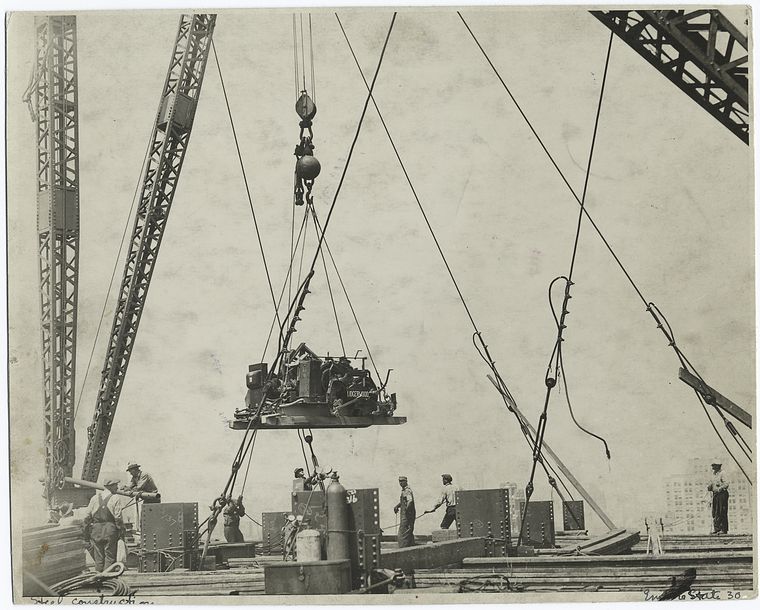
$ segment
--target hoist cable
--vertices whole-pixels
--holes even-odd
[[[105,297],[87,366],[80,388],[73,418],[76,419],[79,408],[84,392],[85,385],[90,371],[94,354],[100,334],[112,288],[121,257],[130,223],[137,199],[139,190],[143,183],[143,177],[147,167],[152,143],[149,141],[145,151],[144,157],[141,166],[140,174],[133,194],[131,206],[125,222],[124,228],[120,244],[114,264]]]
[[[294,61],[294,94],[296,101],[299,96],[299,84],[298,61],[297,33],[296,20],[296,15],[294,12],[292,15],[293,37]]]
[[[212,39],[211,44],[218,72],[233,136],[237,154],[248,200],[254,224],[258,243],[262,258],[273,306],[279,322],[279,314],[269,271],[252,198],[237,136],[237,132],[231,110],[227,93],[219,60],[214,41]]]
[[[306,80],[305,57],[304,33],[303,28],[303,16],[302,12],[299,16],[300,20],[300,26],[301,48],[302,71],[303,85],[303,91],[306,91]]]
[[[316,99],[315,72],[315,66],[313,45],[312,24],[311,13],[308,13],[309,25],[310,58],[311,64],[311,96],[312,100],[316,103]]]
[[[607,78],[614,32],[610,32],[610,36],[606,54],[603,76],[599,95],[587,164],[580,208],[577,222],[569,272],[566,281],[562,308],[557,325],[557,333],[552,352],[555,362],[553,379],[551,375],[551,359],[544,379],[546,388],[544,404],[536,429],[532,465],[529,480],[526,486],[526,496],[518,541],[518,546],[522,541],[525,524],[525,520],[533,490],[533,485],[537,463],[540,456],[548,420],[548,408],[553,388],[556,386],[562,355],[563,332],[566,327],[565,321],[568,314],[568,302],[570,298],[570,289],[573,284],[572,279],[579,241],[580,232],[585,206],[588,182],[592,166],[593,157]],[[552,305],[552,313],[556,321],[556,313]],[[609,452],[605,441],[605,448],[609,458]]]
[[[328,269],[323,251],[319,254],[321,254],[326,281],[330,298],[342,351],[344,357],[346,356],[346,352],[336,306],[332,289],[329,277]],[[307,202],[307,206],[309,207],[314,219],[314,227],[317,237],[319,237],[319,228],[317,225],[316,213],[312,204]]]
[[[357,126],[335,193],[322,229],[318,243],[308,273],[313,274],[321,249],[329,223],[343,185],[362,126],[365,118],[369,103],[372,98],[372,92],[378,78],[388,44],[396,19],[397,13],[394,12],[392,18],[381,52],[369,91],[364,103],[363,108]]]
[[[294,238],[295,216],[295,210],[296,206],[295,201],[296,200],[295,189],[294,191],[292,205],[291,233],[290,254],[290,265],[292,265],[294,254]],[[288,272],[287,278],[288,292],[288,302],[292,302],[292,275]],[[294,181],[297,185],[298,179],[298,171],[294,169]],[[278,309],[280,304],[280,300],[278,300]],[[303,227],[303,221],[302,222],[302,229]],[[271,329],[270,331],[270,337],[271,335]]]
[[[311,468],[309,464],[305,449],[304,442],[303,433],[302,429],[297,429],[298,436],[300,443],[301,450],[306,468],[306,472],[311,472]]]
[[[363,344],[367,352],[370,362],[379,382],[380,374],[367,340],[365,336],[352,302],[349,296],[341,275],[326,238],[324,238],[324,245],[336,274],[358,330],[362,339]],[[314,216],[314,221],[321,233],[323,231],[316,213],[316,209],[312,208],[312,212]]]

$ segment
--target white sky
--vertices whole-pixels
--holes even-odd
[[[535,422],[543,403],[543,376],[555,333],[545,294],[550,280],[568,269],[578,208],[453,11],[400,12],[376,89],[376,99],[498,366],[525,413]],[[382,524],[392,523],[398,474],[407,474],[422,509],[434,504],[441,472],[450,472],[463,488],[495,487],[506,480],[526,483],[531,455],[491,386],[472,344],[470,327],[374,112],[370,107],[327,235],[381,372],[393,367],[390,385],[409,424],[356,431],[314,431],[319,458],[340,470],[346,487],[380,487]],[[102,472],[119,473],[134,458],[156,477],[165,500],[210,503],[224,484],[241,433],[227,430],[225,421],[243,401],[246,365],[259,359],[271,318],[271,305],[215,66],[210,61],[188,151]],[[615,38],[587,202],[589,210],[647,298],[655,301],[670,319],[680,346],[709,383],[754,414],[755,404],[752,151],[621,42]],[[575,429],[559,392],[551,402],[547,440],[619,524],[625,525],[658,504],[665,478],[684,469],[690,456],[725,456],[692,392],[677,379],[678,361],[598,237],[583,224],[564,353],[576,417],[609,441],[613,459],[608,465],[600,444]],[[86,13],[78,16],[81,174],[81,235],[77,390],[81,385],[176,33],[177,13]],[[465,16],[575,189],[581,191],[609,31],[584,10],[560,9],[468,10]],[[214,34],[275,286],[283,280],[290,241],[293,150],[299,132],[293,97],[291,12],[220,12]],[[38,478],[42,472],[39,301],[37,289],[34,129],[21,97],[31,69],[34,45],[31,15],[13,14],[8,25],[8,215],[12,487],[14,507],[40,507]],[[314,190],[318,212],[326,217],[366,93],[331,12],[313,13],[318,114],[313,129],[323,171]],[[260,434],[245,496],[251,514],[287,508],[292,468],[303,463],[295,431]],[[297,337],[319,352],[339,350],[323,273],[318,270]],[[345,11],[341,17],[366,74],[373,71],[390,19],[389,11]],[[111,297],[77,420],[79,474],[115,300]],[[338,298],[350,352],[362,346],[343,301]],[[549,497],[544,480],[538,475],[536,498]],[[419,522],[423,532],[438,516]]]

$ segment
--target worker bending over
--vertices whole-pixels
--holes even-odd
[[[151,475],[141,471],[141,466],[135,462],[130,462],[127,467],[127,471],[131,476],[131,482],[123,489],[133,492],[145,503],[160,503],[160,497],[153,499],[144,498],[139,495],[141,492],[150,493],[158,493],[158,489]]]
[[[241,517],[245,515],[245,509],[243,503],[243,496],[241,495],[235,500],[230,496],[223,511],[224,523],[224,534],[225,538],[228,543],[240,543],[244,542],[244,538],[239,526]]]
[[[408,480],[406,476],[399,476],[399,484],[401,488],[400,501],[394,508],[394,512],[400,515],[400,520],[397,538],[399,548],[411,546],[415,545],[414,534],[414,527],[416,516],[416,510],[414,502],[413,492],[408,485]]]
[[[441,496],[438,502],[433,508],[431,512],[436,510],[445,503],[446,511],[440,526],[441,529],[448,529],[456,519],[456,488],[452,483],[454,478],[449,474],[441,474],[443,486]]]
[[[119,496],[115,494],[118,488],[118,481],[109,479],[104,482],[105,490],[97,492],[91,499],[86,509],[84,520],[84,538],[89,547],[95,563],[96,571],[103,572],[106,567],[110,567],[117,559],[118,540],[123,535],[124,527],[122,517],[122,508]]]

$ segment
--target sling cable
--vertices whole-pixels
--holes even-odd
[[[676,344],[672,330],[663,315],[653,302],[647,300],[585,206],[567,179],[524,111],[463,16],[459,11],[458,16],[504,89],[524,120],[544,152],[577,203],[580,207],[581,213],[585,216],[644,305],[647,312],[652,316],[657,326],[663,333],[676,354],[682,367],[678,377],[692,387],[713,430],[723,446],[752,486],[753,482],[724,440],[712,419],[706,405],[712,406],[723,422],[726,429],[751,462],[749,445],[730,420],[724,416],[723,411],[727,412],[747,427],[752,428],[752,416],[708,385]]]
[[[370,89],[365,101],[329,211],[322,227],[316,249],[308,271],[303,282],[299,284],[291,301],[284,320],[279,326],[279,349],[271,369],[266,376],[265,390],[248,421],[242,439],[231,464],[230,473],[220,495],[215,499],[210,507],[211,514],[198,527],[197,541],[205,534],[206,538],[200,564],[202,566],[208,550],[210,539],[219,515],[232,496],[238,473],[248,456],[249,467],[258,431],[253,425],[260,422],[261,414],[267,399],[267,390],[274,385],[275,378],[273,373],[281,362],[286,351],[283,347],[288,345],[299,319],[298,314],[304,309],[303,302],[308,292],[309,283],[315,272],[315,267],[325,240],[325,235],[355,149],[356,144],[362,128],[373,89],[378,77],[396,18],[394,12],[380,55]],[[310,113],[312,119],[317,108],[303,99],[302,104],[296,108],[305,110],[304,114],[299,113],[303,121]],[[255,214],[247,180],[244,180],[254,220]],[[303,127],[302,137],[311,138],[311,133],[309,128]],[[227,105],[232,129],[235,134],[234,122],[228,103]],[[275,308],[275,314],[278,315],[277,301],[274,296],[274,292],[270,290]],[[223,89],[224,83],[221,72],[221,66],[216,56],[217,64]],[[238,142],[235,135],[235,143],[240,157]],[[268,279],[269,275],[265,258],[264,263]],[[312,459],[316,465],[316,457],[312,450]],[[307,436],[303,438],[311,446]],[[301,159],[297,156],[297,164]],[[304,192],[308,192],[307,184]],[[243,166],[241,157],[241,170]],[[248,471],[246,467],[246,479]]]

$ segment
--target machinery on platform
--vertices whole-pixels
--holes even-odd
[[[254,428],[295,428],[362,427],[372,425],[405,423],[406,417],[392,417],[397,405],[395,394],[386,394],[387,378],[379,388],[365,365],[365,358],[319,356],[303,343],[284,355],[278,373],[268,376],[267,363],[250,365],[246,378],[247,391],[244,408],[237,410],[230,426],[235,429],[247,429],[251,419]],[[352,365],[352,360],[362,362],[358,368]]]

